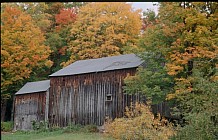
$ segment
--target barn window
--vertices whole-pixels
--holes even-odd
[[[107,94],[106,97],[106,101],[112,101],[112,94]]]
[[[25,102],[23,97],[22,99],[22,103],[24,103]]]
[[[63,79],[62,86],[65,86],[65,80],[66,80],[64,76]]]

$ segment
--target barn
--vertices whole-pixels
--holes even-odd
[[[30,82],[26,83],[16,94],[15,92],[14,120],[14,130],[31,130],[32,128],[32,123],[33,121],[37,122],[42,121],[47,121],[48,119],[48,98],[46,98],[49,94],[50,81],[48,80],[42,80],[44,81]]]
[[[132,102],[142,100],[138,95],[127,95],[123,93],[124,78],[130,75],[134,75],[136,72],[136,68],[144,64],[142,60],[134,54],[127,54],[116,56],[106,57],[95,59],[83,60],[77,61],[66,67],[54,73],[49,76],[50,81],[49,108],[49,121],[50,127],[55,126],[64,127],[71,124],[80,124],[84,125],[88,124],[103,125],[105,121],[105,119],[109,118],[113,119],[117,117],[122,117],[124,113],[124,108]]]

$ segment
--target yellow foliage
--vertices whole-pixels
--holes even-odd
[[[116,118],[114,121],[110,122],[110,121],[105,124],[106,136],[111,136],[116,139],[122,139],[131,140],[136,139],[143,140],[141,139],[158,140],[166,140],[170,137],[176,134],[176,132],[173,127],[171,123],[169,123],[166,119],[162,118],[162,120],[159,114],[156,119],[150,110],[150,107],[143,104],[136,103],[134,106],[133,103],[130,107],[126,107],[126,111],[125,113],[126,117],[122,118]]]
[[[200,2],[196,3],[194,2],[190,2],[191,6],[183,7],[185,6],[179,6],[179,3],[162,3],[162,7],[160,7],[160,19],[163,23],[164,32],[162,32],[168,36],[174,36],[175,38],[174,42],[169,45],[169,50],[166,54],[168,60],[166,65],[168,72],[168,74],[174,76],[176,81],[176,86],[174,87],[175,93],[169,94],[167,98],[169,99],[174,98],[179,94],[181,94],[193,92],[193,86],[190,77],[193,73],[193,69],[197,69],[200,71],[206,73],[203,75],[210,75],[206,72],[211,71],[208,69],[214,68],[214,64],[217,65],[218,51],[217,41],[218,35],[217,33],[218,17],[217,11],[215,9],[210,12],[201,9],[208,6],[206,2]],[[215,8],[218,5],[215,3],[211,3],[211,9]],[[175,26],[174,20],[184,26]],[[211,78],[212,80],[216,80],[218,76],[212,75]],[[177,80],[176,78],[181,78]]]
[[[138,36],[140,33],[142,23],[140,17],[140,11],[133,11],[130,5],[123,2],[93,2],[95,3],[90,3],[82,7],[81,8],[78,14],[77,20],[72,25],[71,36],[75,37],[75,39],[70,41],[68,50],[73,53],[72,54],[69,61],[62,65],[67,65],[71,62],[73,62],[79,59],[84,59],[97,58],[122,54],[131,53],[139,48],[136,45]]]
[[[172,64],[168,63],[167,65],[166,63],[166,66],[168,70],[168,74],[171,75],[175,75],[179,73],[179,72],[183,70],[183,67],[179,65]]]

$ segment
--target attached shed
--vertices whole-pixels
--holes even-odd
[[[56,126],[63,127],[72,124],[81,124],[85,125],[88,124],[103,125],[106,118],[110,118],[113,119],[117,117],[122,117],[124,114],[124,107],[137,100],[140,101],[139,95],[124,95],[122,87],[124,84],[124,78],[128,75],[134,75],[136,72],[136,68],[143,64],[140,58],[133,54],[129,54],[117,56],[107,57],[96,59],[83,60],[77,61],[66,67],[50,75],[50,84],[49,107],[49,122],[50,126]]]
[[[32,126],[32,121],[38,122],[41,121],[47,121],[48,119],[48,98],[47,98],[49,94],[50,81],[48,80],[43,80],[45,81],[30,82],[26,83],[16,94],[15,92],[15,98],[14,117],[14,130],[29,130],[33,129]]]

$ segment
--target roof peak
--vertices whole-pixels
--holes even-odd
[[[73,75],[89,73],[96,72],[101,72],[105,71],[121,69],[137,67],[142,63],[142,60],[134,54],[132,52],[131,54],[127,54],[114,56],[105,57],[97,58],[82,60],[75,61],[75,62],[52,74],[48,76],[52,77],[57,76],[62,76]]]

